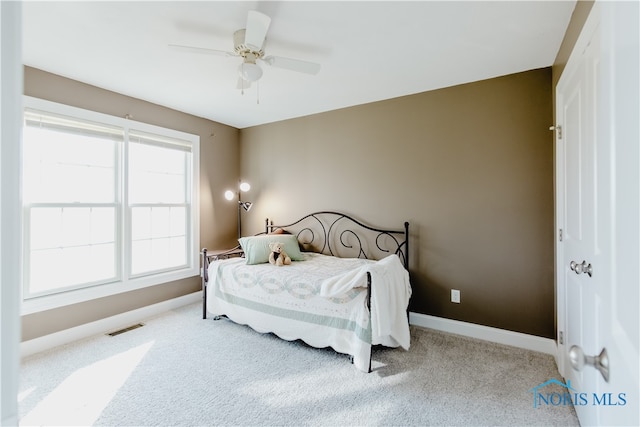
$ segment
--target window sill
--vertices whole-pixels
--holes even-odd
[[[22,302],[21,311],[21,315],[27,315],[62,307],[119,294],[192,277],[200,275],[198,268],[185,268],[185,269],[144,277],[129,280],[128,282],[117,282],[89,287],[55,294],[32,298]]]

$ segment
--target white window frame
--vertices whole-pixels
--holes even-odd
[[[56,293],[25,299],[23,290],[21,314],[28,314],[109,296],[196,276],[200,274],[199,259],[200,244],[199,239],[199,189],[200,137],[196,135],[79,108],[27,96],[24,96],[24,108],[28,108],[124,128],[125,137],[124,148],[120,154],[118,167],[121,171],[120,195],[116,197],[118,207],[116,212],[117,220],[116,239],[120,244],[116,261],[116,272],[117,280],[109,283],[89,285]],[[175,269],[134,276],[129,273],[131,236],[130,217],[126,194],[127,190],[127,151],[129,130],[141,131],[166,137],[186,141],[191,144],[191,172],[190,176],[191,192],[187,194],[189,206],[188,242],[187,265]],[[27,225],[26,220],[23,229],[23,275],[28,269],[28,260]],[[22,210],[26,216],[26,209]]]

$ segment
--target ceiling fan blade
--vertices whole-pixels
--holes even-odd
[[[316,63],[305,61],[281,57],[273,56],[268,56],[264,58],[263,57],[263,61],[270,65],[274,67],[286,69],[293,71],[314,75],[318,73],[322,65]]]
[[[173,44],[168,44],[171,48],[183,51],[198,53],[209,54],[221,56],[236,56],[234,53],[225,51],[206,48],[197,47],[193,46],[188,46]]]
[[[271,21],[271,17],[256,11],[249,11],[248,14],[245,32],[245,39],[244,44],[251,49],[255,51],[261,50]]]

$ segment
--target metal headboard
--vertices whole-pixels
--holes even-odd
[[[309,214],[294,222],[284,225],[276,225],[267,218],[265,222],[265,233],[271,233],[280,230],[296,235],[302,249],[306,251],[319,253],[346,258],[363,258],[377,260],[391,254],[397,254],[407,271],[409,267],[409,222],[404,222],[404,230],[392,230],[375,228],[365,224],[346,214],[330,211],[321,211]]]

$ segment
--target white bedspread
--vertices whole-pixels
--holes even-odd
[[[372,336],[373,344],[381,344],[392,347],[400,346],[408,350],[410,343],[409,329],[407,325],[407,308],[411,294],[411,290],[408,273],[402,264],[398,256],[394,254],[374,263],[365,265],[359,268],[325,280],[321,286],[320,295],[324,297],[335,297],[346,293],[362,284],[363,277],[369,271],[372,278],[371,312],[372,318]]]
[[[334,257],[312,253],[304,253],[305,261],[295,261],[290,266],[276,267],[269,264],[247,265],[244,259],[238,258],[214,262],[209,265],[209,280],[207,296],[207,309],[211,314],[226,315],[235,322],[248,325],[257,331],[274,333],[284,339],[291,340],[300,339],[315,347],[333,347],[336,351],[354,356],[354,364],[359,370],[367,371],[371,344],[408,348],[410,343],[409,328],[406,310],[411,292],[408,276],[396,254],[379,261]],[[371,325],[366,304],[366,271],[372,274]]]

